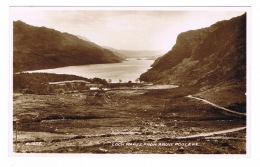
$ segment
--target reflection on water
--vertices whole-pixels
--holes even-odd
[[[150,67],[150,66],[154,61],[155,60],[141,59],[137,59],[133,58],[131,59],[127,59],[127,60],[120,63],[106,64],[83,65],[77,66],[71,66],[52,69],[39,70],[33,71],[27,71],[30,72],[44,72],[48,73],[65,74],[69,74],[81,76],[88,78],[92,78],[96,77],[108,80],[111,79],[113,83],[114,82],[119,82],[120,79],[122,82],[126,82],[130,81],[135,82],[136,79],[140,77],[141,74],[147,71]]]

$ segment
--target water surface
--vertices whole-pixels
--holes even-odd
[[[92,78],[96,77],[108,80],[112,80],[112,82],[119,82],[120,79],[122,82],[126,82],[130,81],[135,82],[136,79],[140,77],[141,74],[147,71],[150,67],[150,65],[155,61],[153,60],[145,59],[141,59],[131,58],[121,62],[122,63],[102,64],[83,65],[77,66],[70,66],[58,68],[30,71],[27,72],[43,72],[47,73],[64,74],[68,74],[80,76],[88,78]]]

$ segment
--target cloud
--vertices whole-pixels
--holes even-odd
[[[12,8],[11,12],[13,20],[21,20],[36,26],[44,26],[61,31],[83,36],[100,45],[109,46],[120,49],[145,50],[163,49],[168,50],[173,46],[179,33],[192,29],[196,29],[209,26],[214,23],[225,19],[229,19],[235,16],[242,15],[245,11],[198,11],[150,10],[86,10],[82,9],[78,10],[67,8],[58,9],[42,8]]]

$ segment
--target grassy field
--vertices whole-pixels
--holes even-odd
[[[186,137],[203,133],[219,131],[246,126],[245,119],[230,116],[223,114],[221,110],[187,97],[186,96],[194,93],[194,90],[185,88],[179,88],[160,90],[111,90],[94,95],[90,93],[82,93],[60,94],[46,95],[24,94],[14,94],[13,131],[13,144],[14,152],[33,153],[129,153],[133,154],[138,153],[144,153],[149,154],[153,153],[168,154],[246,154],[246,129],[243,130],[204,137],[184,138]]]

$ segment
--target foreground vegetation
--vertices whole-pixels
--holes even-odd
[[[213,107],[185,97],[183,91],[178,88],[174,90],[166,90],[154,97],[154,91],[150,90],[125,91],[117,90],[108,91],[101,96],[92,96],[82,93],[47,95],[36,95],[32,94],[24,95],[14,94],[14,101],[14,150],[15,152],[40,153],[158,153],[163,154],[167,153],[176,154],[242,154],[246,153],[246,130],[222,134],[208,137],[188,138],[188,136],[231,129],[236,128],[245,127],[246,123],[244,119],[234,117],[223,114],[220,110]],[[167,146],[160,146],[160,143],[165,145],[172,144]],[[188,146],[184,143],[193,144]],[[187,96],[188,90],[185,91]]]
[[[38,94],[42,83],[63,81],[68,79],[73,80],[83,80],[92,84],[107,84],[103,80],[95,79],[86,79],[79,77],[63,75],[41,74],[15,74],[14,81],[14,85],[16,89],[25,88],[38,92],[33,94],[14,92],[13,130],[13,140],[14,152],[25,153],[128,153],[193,154],[246,154],[246,129],[233,132],[227,132],[220,134],[207,137],[200,137],[190,138],[188,136],[204,134],[237,128],[246,127],[246,119],[223,114],[221,109],[214,108],[210,105],[188,98],[186,95],[195,94],[198,90],[180,87],[172,89],[157,90],[141,89],[131,89],[135,84],[129,85],[128,89],[113,89],[117,87],[122,87],[127,88],[127,83],[108,84],[112,89],[108,91],[89,91],[83,92],[77,91],[69,93]]]

